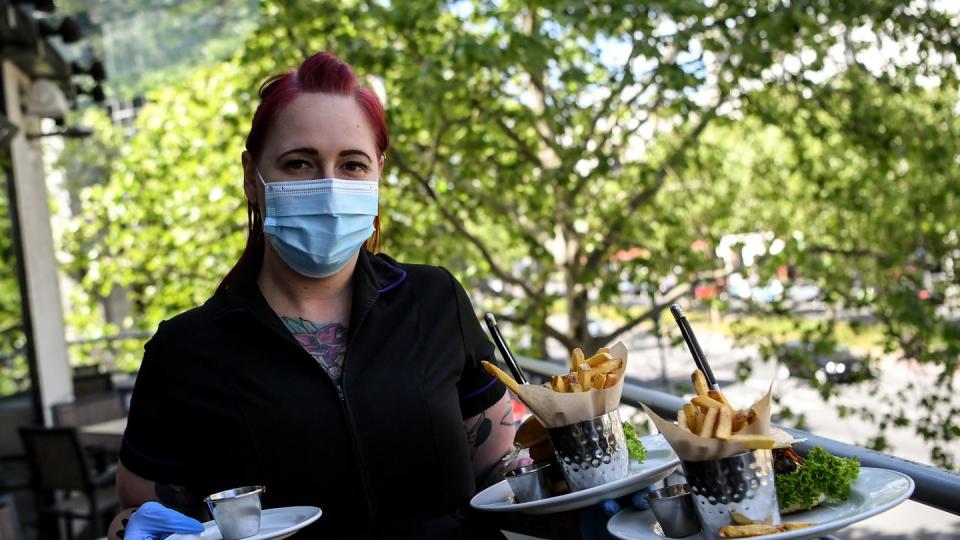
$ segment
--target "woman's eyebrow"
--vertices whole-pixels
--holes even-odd
[[[316,149],[308,147],[302,147],[293,149],[284,152],[278,156],[278,159],[289,154],[296,153],[303,153],[311,155],[317,155],[318,153]]]
[[[360,155],[364,157],[369,161],[373,161],[367,153],[361,150],[357,149],[350,149],[340,152],[339,155],[340,157],[344,157],[352,155]]]
[[[278,159],[290,154],[297,153],[301,153],[315,156],[320,153],[315,149],[310,147],[300,147],[293,149],[284,152],[278,156]],[[369,161],[373,161],[369,154],[359,149],[347,149],[339,153],[339,157],[345,157],[353,155],[357,155],[365,157]]]

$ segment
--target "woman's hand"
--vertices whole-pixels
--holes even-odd
[[[166,507],[157,502],[151,501],[144,504],[129,517],[123,530],[117,532],[117,536],[125,540],[160,540],[174,533],[199,534],[204,531],[203,525],[198,521]]]
[[[617,499],[607,499],[598,504],[581,510],[580,531],[582,540],[598,540],[608,538],[609,534],[606,529],[607,521],[627,506],[640,510],[650,509],[645,497],[651,491],[648,486],[634,493]]]

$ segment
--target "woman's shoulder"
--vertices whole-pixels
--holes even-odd
[[[381,264],[391,267],[401,271],[405,274],[404,278],[410,281],[412,285],[417,287],[428,286],[432,287],[445,286],[451,286],[457,282],[456,279],[449,270],[441,266],[417,263],[411,263],[401,262],[386,254],[382,253],[378,253],[372,257]]]
[[[222,310],[221,300],[218,294],[202,304],[189,309],[160,322],[155,333],[150,342],[156,345],[184,344],[200,339],[204,336],[209,336],[216,318]]]

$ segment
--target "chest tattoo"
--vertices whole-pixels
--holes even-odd
[[[346,350],[348,328],[338,323],[317,323],[301,318],[282,317],[283,322],[293,336],[314,359],[318,362],[337,385],[341,384],[343,366]]]

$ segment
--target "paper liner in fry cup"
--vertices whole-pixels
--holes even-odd
[[[643,409],[654,423],[681,460],[686,461],[704,461],[721,459],[748,451],[745,447],[738,442],[700,436],[680,428],[673,421],[664,419],[643,404]],[[757,412],[757,419],[751,424],[740,430],[737,434],[770,435],[770,405],[772,390],[772,383],[766,394],[751,406]]]

